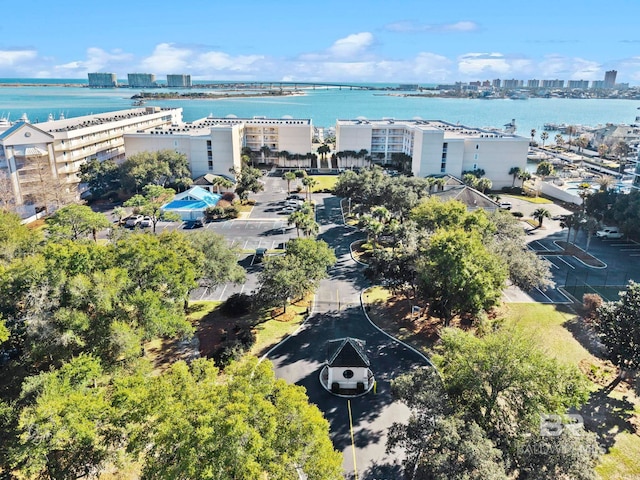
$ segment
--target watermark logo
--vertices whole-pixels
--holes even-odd
[[[583,417],[578,414],[567,414],[563,416],[552,414],[542,414],[540,417],[540,435],[543,437],[558,437],[565,431],[569,434],[576,436],[580,435],[584,430],[584,424]]]

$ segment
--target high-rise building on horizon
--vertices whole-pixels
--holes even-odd
[[[608,88],[610,89],[615,87],[616,81],[617,71],[615,70],[610,70],[612,71],[607,71],[605,72],[604,83],[604,88]]]
[[[116,73],[88,73],[88,80],[90,88],[112,88],[118,86]]]
[[[187,74],[167,74],[167,86],[169,87],[188,88],[192,86],[191,76]]]
[[[157,86],[156,82],[156,78],[154,74],[144,73],[131,73],[127,75],[128,79],[128,86],[131,88],[148,88]]]
[[[568,83],[568,88],[573,89],[588,89],[589,87],[589,81],[585,80],[569,80]]]
[[[539,88],[540,86],[540,80],[536,79],[531,79],[527,81],[527,87],[530,88]]]

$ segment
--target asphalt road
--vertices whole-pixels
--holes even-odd
[[[312,315],[300,330],[269,353],[268,358],[273,362],[277,377],[305,387],[311,401],[323,411],[331,426],[331,437],[336,448],[343,453],[343,466],[349,478],[354,477],[356,470],[360,479],[401,479],[401,452],[385,453],[387,432],[392,423],[406,421],[410,413],[408,407],[392,399],[390,383],[396,376],[427,364],[421,356],[380,332],[366,318],[360,304],[360,292],[370,284],[362,275],[362,268],[351,259],[349,245],[362,236],[355,230],[341,225],[341,213],[338,198],[326,197],[318,211],[318,221],[323,225],[319,237],[335,249],[338,262],[329,272],[329,278],[321,282]],[[366,341],[366,349],[377,384],[377,393],[371,392],[362,397],[351,399],[354,446],[351,442],[347,399],[332,395],[321,386],[319,379],[320,370],[327,360],[326,347],[328,341],[348,336]]]

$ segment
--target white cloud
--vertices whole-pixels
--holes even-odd
[[[259,69],[259,63],[266,58],[260,55],[246,55],[232,56],[226,53],[217,51],[203,53],[197,57],[199,68],[206,70],[214,69],[217,70],[226,70],[234,72],[253,72]]]
[[[497,53],[468,53],[458,58],[458,71],[465,76],[481,76],[498,74],[499,75],[506,75],[512,73],[513,69],[508,59],[501,54]]]
[[[342,58],[353,58],[359,55],[366,53],[368,49],[374,44],[374,38],[372,34],[368,32],[362,32],[360,33],[352,34],[344,38],[337,40],[328,50],[328,54],[333,57]]]
[[[538,70],[541,76],[548,78],[571,79],[578,79],[591,80],[603,78],[602,67],[600,63],[576,57],[567,57],[559,55],[547,55],[538,65]]]
[[[179,72],[185,70],[190,64],[189,60],[193,57],[194,53],[191,49],[177,47],[169,43],[161,43],[156,46],[152,54],[148,57],[142,60],[140,64],[141,68],[145,71],[154,71]]]
[[[443,24],[436,24],[420,23],[412,21],[401,21],[385,25],[384,29],[388,31],[399,33],[433,33],[456,32],[471,32],[479,30],[479,25],[472,21],[461,21],[453,23]]]
[[[0,50],[0,68],[5,67],[13,67],[29,62],[33,60],[37,57],[37,52],[34,50]]]
[[[96,47],[89,47],[86,53],[86,59],[82,60],[76,60],[59,65],[54,65],[53,68],[56,76],[63,78],[79,78],[91,72],[112,72],[123,73],[121,70],[128,64],[130,64],[134,57],[132,54],[116,49],[109,52]]]

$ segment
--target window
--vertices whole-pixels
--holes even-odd
[[[210,160],[208,162],[208,168],[211,172],[213,169],[213,162],[214,161]]]
[[[348,369],[343,371],[343,377],[347,379],[353,378],[354,374],[353,370]]]

